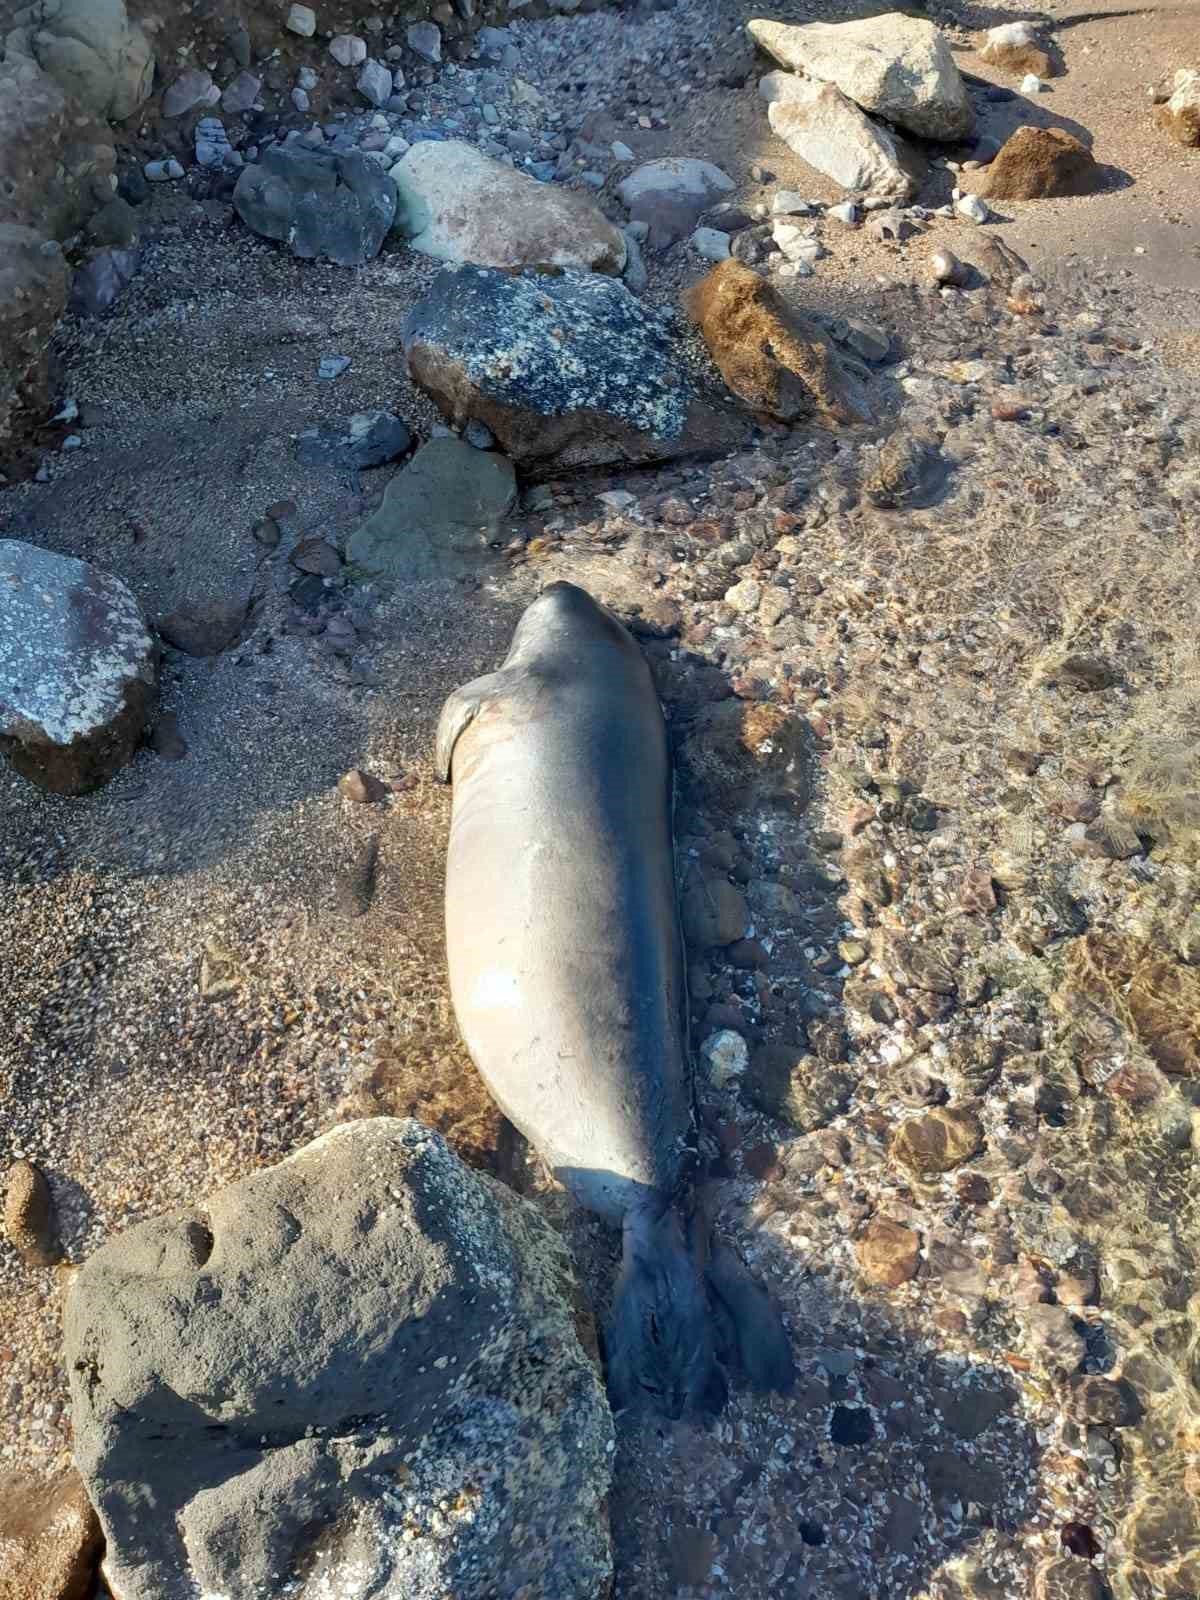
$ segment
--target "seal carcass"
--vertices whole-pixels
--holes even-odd
[[[623,1226],[623,1265],[606,1342],[610,1394],[618,1408],[645,1396],[668,1416],[720,1408],[726,1396],[723,1363],[735,1356],[761,1386],[786,1387],[793,1371],[786,1336],[773,1306],[728,1248],[713,1248],[694,1193],[696,1150],[683,960],[673,863],[671,762],[662,712],[648,667],[632,636],[578,586],[555,582],[525,611],[501,669],[453,692],[443,711],[436,738],[438,774],[454,786],[446,891],[447,952],[453,1006],[468,1049],[500,1107],[584,1207]]]

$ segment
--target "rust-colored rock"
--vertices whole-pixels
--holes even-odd
[[[811,742],[805,722],[795,712],[776,704],[729,699],[703,707],[683,738],[677,752],[678,769],[685,782],[695,788],[697,798],[731,816],[744,812],[753,799],[787,803],[803,809],[811,790]]]
[[[1184,146],[1200,147],[1200,68],[1186,68],[1176,73],[1171,97],[1156,110],[1157,125]]]
[[[1055,998],[1055,1008],[1085,1024],[1089,1016],[1111,1019],[1133,1036],[1166,1074],[1200,1079],[1200,969],[1176,963],[1150,946],[1128,938],[1093,930],[1072,943],[1066,978]],[[1134,1102],[1147,1097],[1131,1085],[1117,1089]]]
[[[52,1198],[45,1176],[31,1163],[21,1159],[10,1167],[6,1181],[4,1212],[4,1233],[28,1267],[42,1267],[52,1265],[62,1257],[57,1240]]]
[[[871,421],[871,408],[856,381],[843,369],[817,326],[791,309],[772,286],[743,264],[731,259],[720,263],[684,295],[685,312],[700,330],[715,363],[732,392],[755,411],[787,423],[815,413],[832,422],[845,424]]]
[[[860,1271],[869,1283],[890,1288],[898,1287],[916,1276],[920,1258],[920,1237],[916,1232],[891,1219],[875,1218],[867,1226],[855,1247]]]
[[[947,1172],[967,1161],[983,1147],[983,1130],[978,1118],[971,1112],[957,1108],[937,1107],[900,1125],[893,1137],[891,1149],[895,1159],[915,1174]]]
[[[24,1474],[0,1475],[0,1600],[82,1600],[91,1593],[102,1544],[100,1525],[78,1474],[71,1468],[50,1482]]]
[[[989,199],[1015,201],[1085,195],[1094,192],[1100,185],[1099,173],[1092,152],[1077,139],[1060,129],[1026,126],[1017,129],[1002,147],[987,170],[987,183],[984,192]]]

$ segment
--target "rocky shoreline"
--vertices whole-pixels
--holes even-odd
[[[445,997],[439,901],[447,806],[431,770],[430,734],[445,692],[494,663],[520,606],[554,577],[582,583],[629,620],[643,642],[668,713],[680,782],[677,843],[702,1120],[719,1226],[783,1302],[802,1378],[789,1398],[736,1396],[711,1429],[618,1417],[609,1498],[615,1595],[647,1600],[739,1594],[956,1600],[1182,1600],[1200,1589],[1196,1446],[1197,811],[1195,302],[1093,264],[1040,270],[954,209],[964,163],[901,212],[860,191],[848,224],[772,140],[756,77],[702,46],[726,14],[689,10],[516,26],[468,106],[449,108],[455,75],[431,73],[418,107],[348,112],[321,148],[385,146],[445,97],[450,135],[474,144],[525,82],[523,167],[554,158],[563,191],[591,205],[620,242],[599,298],[629,298],[697,394],[725,375],[740,433],[714,456],[635,465],[627,440],[585,460],[520,457],[538,435],[491,386],[482,434],[456,372],[438,259],[393,244],[354,269],[296,258],[232,220],[240,168],[197,166],[195,137],[122,149],[121,182],[152,160],[190,161],[137,203],[139,266],[103,317],[70,314],[56,341],[55,422],[43,410],[0,505],[2,538],[89,563],[128,586],[164,640],[154,741],[94,795],[66,800],[4,768],[0,1102],[13,1181],[0,1274],[4,1469],[52,1474],[72,1447],[59,1335],[62,1298],[98,1247],[275,1165],[339,1124],[415,1116],[471,1164],[515,1187],[567,1243],[589,1303],[603,1314],[619,1242],[573,1209],[505,1135],[455,1036]],[[638,61],[671,47],[762,136],[718,191],[646,202],[638,288],[618,185],[651,160],[705,161],[717,148],[653,146],[686,120],[683,70],[640,88]],[[797,322],[808,353],[796,391],[774,369],[731,364],[720,330]],[[696,227],[730,241],[717,285],[753,265],[771,289],[681,312],[678,292],[710,271]],[[570,129],[560,83],[601,100],[623,73],[635,89],[613,123]],[[68,1496],[48,1524],[94,1561],[95,1531]],[[405,361],[434,328],[442,377],[413,384]],[[542,275],[546,302],[565,306],[576,279]],[[860,395],[865,411],[837,416],[832,393]],[[32,1512],[21,1550],[49,1548]]]

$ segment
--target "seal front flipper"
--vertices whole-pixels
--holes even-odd
[[[439,781],[446,783],[450,781],[454,748],[458,739],[488,700],[497,696],[503,688],[504,676],[502,670],[480,677],[454,690],[444,704],[437,728],[435,746],[435,765]]]

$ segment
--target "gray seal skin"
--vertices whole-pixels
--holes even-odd
[[[694,1200],[695,1128],[686,1022],[684,965],[673,864],[671,763],[663,715],[647,664],[631,635],[584,590],[555,582],[524,612],[502,668],[453,692],[442,711],[435,750],[439,777],[454,784],[446,885],[447,956],[454,1011],[468,1049],[498,1105],[585,1208],[623,1227],[623,1264],[606,1345],[610,1393],[617,1408],[645,1397],[669,1416],[720,1409],[726,1396],[722,1362],[737,1358],[761,1386],[786,1387],[793,1371],[779,1315],[730,1250],[710,1248],[708,1226]]]

